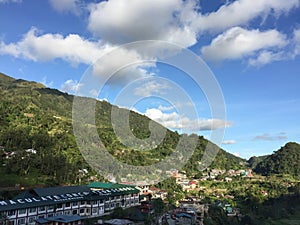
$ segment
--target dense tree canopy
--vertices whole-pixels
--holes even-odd
[[[72,117],[73,96],[44,86],[38,83],[14,79],[0,73],[0,146],[4,146],[3,154],[13,153],[11,156],[3,155],[0,170],[1,176],[0,185],[14,185],[14,183],[26,183],[24,179],[31,177],[33,182],[40,183],[50,183],[54,184],[77,183],[84,180],[80,171],[85,168],[91,176],[95,173],[84,160],[78,148],[73,134]],[[140,151],[126,147],[116,136],[111,121],[111,115],[112,105],[105,101],[96,101],[96,127],[100,138],[107,151],[117,159],[123,162],[134,165],[150,165],[164,159],[172,153],[178,144],[180,134],[167,130],[164,140],[154,148],[144,151]],[[137,138],[141,139],[148,138],[150,134],[149,125],[150,118],[122,108],[129,114],[130,129]],[[199,164],[206,146],[209,142],[202,137],[197,137],[198,143],[193,155],[184,168],[188,175],[192,176],[199,173]],[[220,149],[219,153],[213,162],[213,167],[223,169],[238,168],[243,160]],[[35,153],[25,151],[32,148]],[[91,153],[88,157],[94,157]],[[218,146],[213,147],[219,150]],[[14,176],[15,181],[11,180]]]
[[[284,146],[277,151],[272,154],[259,163],[257,165],[254,170],[254,171],[263,175],[281,174],[286,174],[290,175],[294,177],[298,177],[300,174],[300,146],[298,143],[290,142]]]

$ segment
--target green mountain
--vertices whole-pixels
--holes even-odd
[[[300,145],[297,143],[293,142],[289,142],[284,146],[279,149],[279,150],[268,156],[263,160],[257,164],[257,165],[254,169],[254,171],[263,175],[285,175],[283,174],[289,175],[295,177],[299,177],[300,173]]]
[[[247,161],[249,167],[253,169],[254,168],[258,165],[256,164],[258,164],[269,156],[270,155],[265,155],[261,156],[254,156],[250,157]]]
[[[43,184],[52,185],[84,182],[92,176],[100,178],[83,158],[77,146],[73,132],[72,117],[73,96],[55,89],[50,89],[39,83],[12,78],[0,73],[0,143],[2,154],[0,168],[0,186],[13,186],[17,184],[30,186]],[[129,148],[122,144],[115,134],[111,121],[111,111],[113,106],[105,101],[96,101],[96,126],[97,132],[108,152],[120,161],[132,165],[138,165],[142,166],[149,165],[159,162],[174,152],[179,140],[183,135],[167,130],[164,140],[153,149],[148,151],[140,151]],[[191,176],[199,173],[199,164],[208,143],[216,150],[217,147],[200,136],[196,136],[197,144],[193,155],[183,169]],[[130,127],[135,136],[141,139],[150,137],[149,123],[150,119],[135,112],[121,109],[129,113]],[[220,150],[211,167],[223,169],[240,168],[245,161],[224,151]],[[183,148],[189,143],[182,143]],[[94,158],[93,152],[88,157]],[[92,100],[87,98],[80,98],[84,100]],[[161,125],[154,122],[157,127]]]

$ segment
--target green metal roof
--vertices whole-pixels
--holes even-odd
[[[114,183],[110,183],[98,182],[94,182],[87,185],[91,188],[98,189],[110,189],[119,188],[134,187],[134,186],[122,184]]]

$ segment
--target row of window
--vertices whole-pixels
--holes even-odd
[[[40,213],[48,212],[59,210],[62,210],[63,208],[67,209],[68,208],[76,208],[80,206],[84,206],[91,205],[91,202],[93,206],[94,205],[103,204],[103,200],[98,200],[100,201],[95,201],[89,202],[91,201],[72,202],[67,202],[63,204],[62,203],[55,205],[46,206],[34,207],[28,209],[28,213],[30,214],[34,214],[38,212]],[[14,216],[18,213],[19,216],[23,216],[23,215],[27,214],[27,209],[21,209],[17,210],[12,210],[8,211],[7,215],[10,216]]]
[[[90,205],[92,204],[93,206],[103,204],[103,200],[98,200],[100,201],[95,201],[89,202],[91,201],[70,202],[67,202],[63,204],[62,203],[55,205],[46,206],[34,207],[28,209],[28,213],[31,214],[36,214],[37,212],[42,213],[46,212],[46,209],[48,213],[49,212],[65,209],[72,208],[76,208],[79,206],[85,206]],[[8,211],[7,215],[10,216],[15,216],[17,212],[19,216],[22,216],[27,214],[27,209],[21,209],[17,210],[12,210]],[[138,202],[138,198],[134,200],[128,201],[127,200],[125,204],[131,204],[136,203]],[[114,205],[112,202],[110,207],[114,207]]]
[[[98,208],[94,208],[92,209],[88,208],[84,208],[71,210],[67,210],[63,212],[51,213],[50,213],[46,215],[33,216],[20,218],[16,220],[9,220],[7,221],[7,225],[26,225],[24,224],[31,225],[36,225],[35,220],[38,219],[49,217],[57,216],[65,214],[66,215],[79,215],[83,216],[94,215],[92,216],[103,214],[104,212],[104,208],[105,207],[101,206]]]
[[[131,199],[133,200],[126,201],[125,200],[124,205],[119,202],[120,203],[105,203],[105,207],[104,205],[91,208],[72,208],[68,209],[68,205],[70,204],[74,204],[74,202],[72,203],[65,203],[65,210],[63,210],[62,205],[63,204],[59,204],[55,206],[41,206],[37,208],[22,209],[16,210],[12,210],[8,211],[7,215],[9,216],[16,215],[17,212],[20,217],[24,216],[22,217],[24,218],[17,218],[16,220],[12,219],[7,221],[7,225],[34,225],[36,219],[41,218],[56,216],[64,214],[69,215],[93,216],[101,215],[104,211],[109,211],[116,207],[133,205],[139,202],[138,199]],[[30,215],[33,213],[38,213],[36,212],[43,213],[44,211],[44,214],[40,215],[36,214],[39,216]],[[84,205],[83,202],[76,202],[78,206],[79,205]],[[28,211],[28,217],[26,217],[27,209]],[[94,201],[92,204],[96,203],[98,201]],[[57,207],[61,207],[59,211],[59,208]],[[48,212],[46,215],[46,211]]]

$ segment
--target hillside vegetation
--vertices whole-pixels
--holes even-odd
[[[0,186],[12,186],[16,184],[27,185],[35,185],[44,184],[48,185],[69,184],[84,182],[92,176],[102,180],[84,160],[76,144],[72,129],[72,105],[74,96],[56,90],[48,88],[41,84],[13,78],[0,73],[0,146],[2,146],[2,153],[0,171]],[[105,101],[97,101],[96,108],[96,124],[98,133],[108,152],[120,161],[133,165],[150,165],[165,158],[173,152],[181,135],[168,129],[163,142],[154,149],[147,151],[137,151],[124,146],[118,139],[115,134],[110,120],[112,105]],[[130,112],[130,123],[131,129],[136,136],[141,139],[149,137],[150,133],[148,126],[150,119],[134,112]],[[220,150],[211,167],[223,169],[240,168],[243,160],[224,151]],[[196,150],[184,169],[190,176],[199,173],[198,166],[208,141],[197,135],[198,142]],[[35,153],[27,149],[33,149]]]
[[[266,176],[275,175],[289,175],[293,177],[299,177],[300,173],[300,145],[297,143],[293,142],[289,142],[284,146],[277,151],[276,151],[271,155],[268,156],[260,162],[257,165],[254,169],[254,171],[261,174]]]

